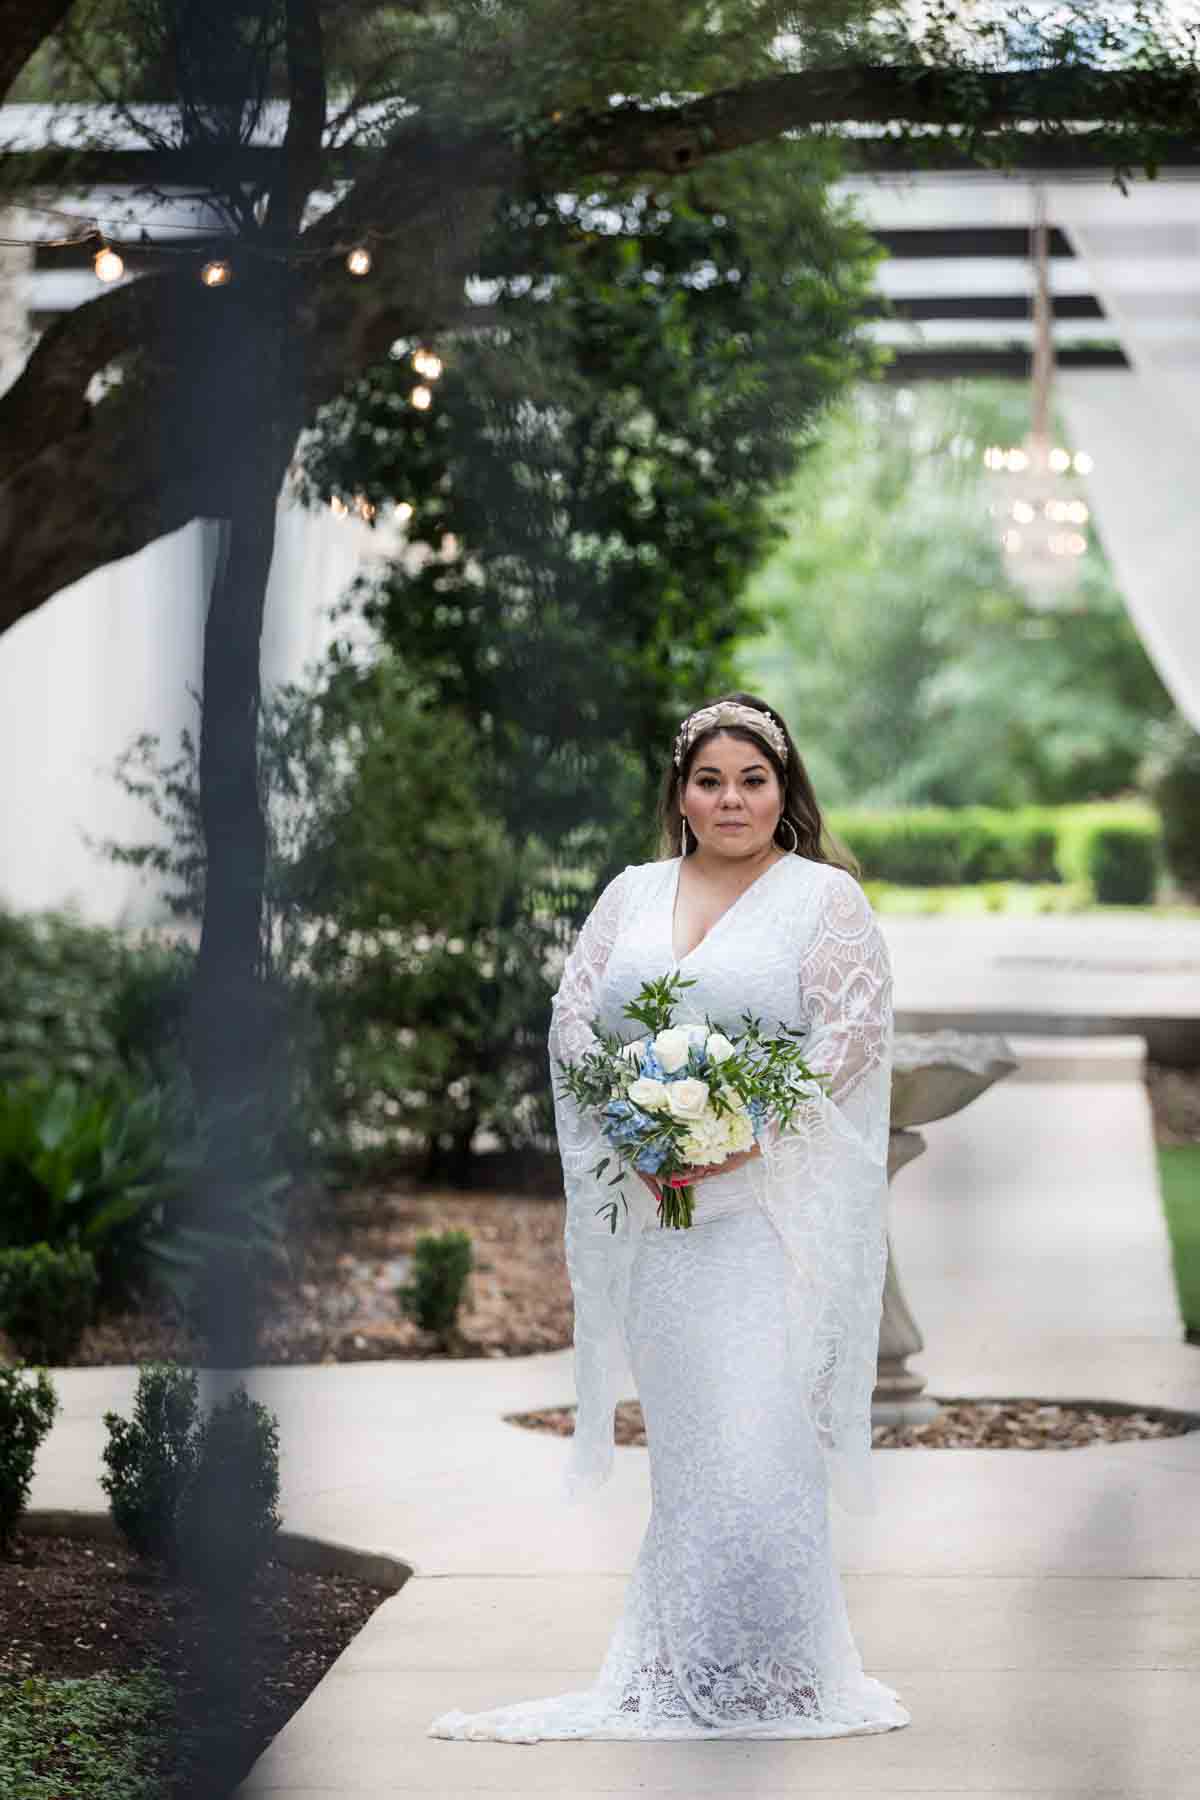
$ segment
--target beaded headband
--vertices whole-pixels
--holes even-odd
[[[704,708],[688,716],[680,726],[675,742],[673,757],[676,768],[680,767],[691,743],[698,735],[720,725],[733,724],[753,731],[768,743],[784,766],[787,762],[787,742],[781,727],[771,714],[734,702],[726,701]]]

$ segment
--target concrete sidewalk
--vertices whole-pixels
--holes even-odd
[[[899,1030],[928,1032],[945,1026],[1011,1033],[1133,1033],[1145,1038],[1152,1058],[1200,1063],[1200,919],[1144,916],[1132,909],[1128,912],[1020,917],[999,914],[976,917],[879,915],[895,972],[895,1005]]]
[[[258,1762],[242,1792],[310,1800],[394,1796],[727,1794],[886,1797],[1002,1794],[1126,1800],[1193,1800],[1200,1791],[1200,1430],[1181,1438],[1070,1451],[878,1451],[882,1512],[869,1521],[832,1514],[850,1613],[868,1671],[897,1687],[914,1720],[907,1729],[867,1737],[791,1742],[493,1744],[428,1739],[428,1721],[451,1706],[470,1710],[586,1685],[597,1672],[649,1514],[647,1453],[618,1449],[613,1479],[594,1506],[568,1509],[559,1496],[566,1442],[504,1423],[504,1412],[572,1401],[571,1352],[503,1361],[365,1364],[257,1370],[248,1386],[280,1416],[284,1521],[289,1529],[405,1559],[415,1575],[374,1617]],[[963,1113],[925,1128],[929,1151],[896,1177],[890,1208],[898,1265],[927,1347],[917,1360],[934,1395],[1033,1396],[1151,1402],[1200,1412],[1200,1348],[1183,1343],[1154,1171],[1150,1118],[1127,1044],[1111,1046],[1113,1079],[1063,1050],[1061,1068],[1088,1078],[1053,1081],[1054,1047],[1012,1040],[1031,1076],[1001,1083]],[[103,1408],[129,1405],[135,1370],[60,1371],[64,1413],[40,1456],[32,1506],[98,1507]]]

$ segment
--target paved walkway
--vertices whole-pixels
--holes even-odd
[[[879,1451],[882,1513],[870,1521],[833,1515],[853,1626],[868,1670],[897,1687],[914,1717],[908,1729],[866,1737],[804,1742],[486,1744],[428,1739],[426,1724],[449,1706],[470,1710],[587,1684],[599,1666],[649,1513],[647,1453],[623,1448],[599,1506],[568,1509],[559,1497],[566,1442],[502,1422],[504,1412],[572,1400],[571,1353],[510,1360],[263,1369],[249,1385],[281,1418],[283,1509],[287,1528],[407,1560],[415,1575],[374,1617],[258,1762],[242,1793],[298,1800],[561,1793],[618,1800],[649,1794],[830,1797],[1039,1796],[1039,1800],[1194,1800],[1200,1789],[1200,1546],[1200,1436],[1061,1452]],[[935,1395],[1034,1395],[1164,1403],[1200,1412],[1200,1348],[1183,1343],[1155,1180],[1150,1121],[1132,1042],[1096,1044],[1084,1062],[1070,1048],[1011,1039],[1024,1067],[961,1114],[927,1128],[928,1152],[897,1176],[892,1196],[893,1241],[907,1294],[927,1339],[918,1363]],[[100,1368],[58,1374],[65,1412],[39,1457],[32,1505],[98,1507],[103,1408],[130,1404],[136,1371]]]
[[[1041,916],[1027,919],[998,915],[968,918],[882,915],[881,923],[891,951],[898,1022],[907,1031],[952,1026],[1022,1033],[1134,1033],[1145,1037],[1152,1057],[1200,1062],[1200,919],[1148,917],[1127,913]]]

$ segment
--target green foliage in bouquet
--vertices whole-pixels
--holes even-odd
[[[50,1429],[60,1404],[52,1382],[44,1369],[35,1370],[32,1382],[28,1381],[26,1369],[0,1367],[0,1554],[8,1554],[20,1515],[27,1501],[38,1447]]]

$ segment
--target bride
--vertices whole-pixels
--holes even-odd
[[[691,981],[675,1010],[676,1023],[712,1021],[733,1035],[747,1010],[768,1029],[800,1027],[806,1062],[833,1079],[749,1153],[695,1171],[693,1226],[660,1227],[657,1184],[647,1175],[627,1180],[614,1234],[602,1206],[617,1192],[589,1174],[606,1149],[595,1121],[556,1089],[556,1117],[567,1204],[564,1242],[575,1307],[576,1424],[565,1475],[568,1500],[593,1496],[612,1471],[615,1402],[636,1390],[645,1420],[651,1492],[649,1523],[602,1666],[590,1688],[503,1705],[481,1713],[445,1712],[428,1727],[429,1736],[530,1742],[566,1738],[654,1739],[826,1737],[888,1730],[911,1722],[895,1690],[863,1672],[830,1545],[829,1496],[851,1512],[877,1511],[869,1430],[884,1271],[892,1032],[891,977],[886,947],[858,880],[822,853],[822,817],[788,728],[758,697],[737,693],[700,708],[681,723],[664,780],[662,860],[628,867],[603,890],[567,960],[554,1004],[549,1053],[555,1070],[589,1048],[593,1018],[630,1039],[639,1032],[622,1011],[646,980],[677,971]]]

